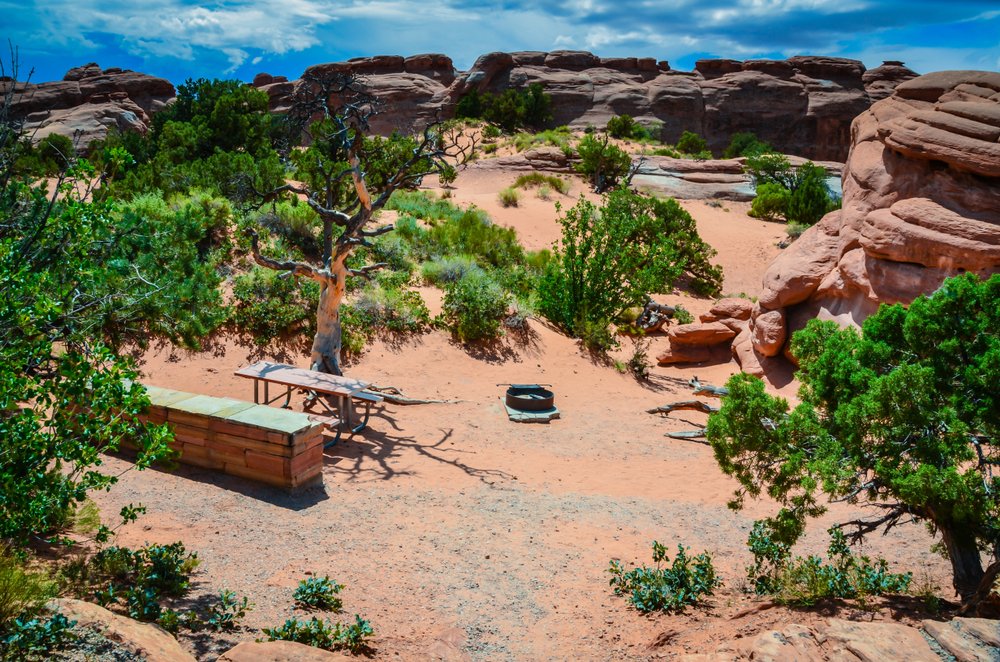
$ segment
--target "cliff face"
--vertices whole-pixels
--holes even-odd
[[[889,95],[896,84],[917,75],[894,61],[867,72],[859,61],[805,56],[781,60],[699,60],[693,73],[672,70],[667,62],[640,58],[601,58],[583,51],[492,53],[480,57],[469,71],[457,73],[450,58],[440,54],[426,54],[409,57],[381,56],[311,66],[306,73],[351,72],[363,76],[370,88],[383,102],[383,111],[371,125],[377,133],[420,127],[435,119],[452,117],[457,100],[471,89],[496,92],[540,82],[553,100],[554,124],[581,128],[591,125],[601,127],[615,114],[629,114],[644,122],[662,122],[664,140],[674,142],[685,129],[704,135],[713,150],[721,151],[736,131],[751,131],[784,152],[822,160],[843,161],[848,151],[850,121],[877,100]],[[109,125],[141,130],[148,125],[148,117],[173,96],[173,87],[166,80],[116,69],[102,70],[94,64],[71,70],[63,81],[30,86],[31,99],[17,102],[19,110],[31,115],[29,126],[71,135],[75,129],[84,129],[83,144],[103,135]],[[284,111],[297,82],[260,73],[252,83],[269,94],[273,111]]]
[[[1000,270],[1000,72],[948,71],[925,75],[898,85],[892,95],[880,101],[856,118],[851,129],[851,146],[843,177],[843,205],[801,236],[766,271],[750,331],[733,345],[746,370],[755,372],[758,363],[783,351],[785,339],[812,318],[834,319],[843,324],[859,324],[882,303],[908,303],[921,294],[933,292],[946,278],[969,271],[985,277]],[[766,342],[765,337],[781,338],[780,342]]]

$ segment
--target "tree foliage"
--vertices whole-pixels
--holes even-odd
[[[472,89],[460,98],[456,107],[456,118],[482,119],[510,133],[521,128],[543,129],[552,119],[551,106],[551,97],[544,92],[544,87],[539,83],[534,83],[523,89],[509,88],[498,94],[482,92]]]
[[[748,155],[743,169],[750,175],[757,195],[752,204],[750,215],[767,220],[782,218],[790,222],[806,225],[812,225],[821,219],[825,214],[838,208],[840,203],[831,193],[826,183],[826,170],[808,161],[794,170],[785,156],[777,153],[765,152]]]
[[[611,143],[607,135],[596,137],[589,133],[580,142],[577,149],[581,161],[576,165],[576,169],[590,178],[594,191],[600,193],[610,189],[622,182],[628,183],[633,173],[633,166],[631,158],[628,153]]]
[[[669,291],[677,280],[687,273],[693,286],[704,292],[719,292],[722,278],[721,270],[708,262],[715,252],[698,237],[693,219],[673,199],[661,200],[634,193],[625,188],[618,188],[606,195],[600,207],[582,199],[561,217],[562,239],[557,255],[549,263],[539,286],[540,312],[570,332],[580,335],[592,324],[605,326],[629,307],[642,306],[648,293]]]
[[[1000,479],[993,472],[1000,459],[996,444],[1000,430],[1000,300],[1000,275],[983,282],[971,274],[948,279],[932,296],[921,296],[908,307],[884,305],[863,323],[862,333],[815,320],[793,337],[792,349],[800,364],[800,404],[790,411],[787,401],[768,395],[759,379],[742,374],[732,377],[721,411],[709,418],[708,435],[721,468],[741,483],[734,505],[765,492],[783,507],[768,523],[777,540],[790,544],[801,533],[807,517],[822,514],[821,494],[835,501],[864,504],[877,514],[842,524],[857,538],[911,520],[927,522],[940,536],[952,564],[955,589],[964,597],[971,597],[983,575],[980,551],[1000,552]]]
[[[108,173],[98,173],[85,161],[75,162],[57,178],[55,190],[49,193],[16,173],[13,155],[24,138],[5,112],[10,100],[0,107],[0,440],[0,538],[20,544],[57,530],[90,489],[107,489],[117,478],[100,472],[101,451],[118,449],[125,440],[139,447],[136,466],[140,468],[167,454],[167,429],[144,424],[136,417],[149,405],[133,363],[115,350],[120,344],[158,334],[179,341],[191,341],[218,322],[217,276],[200,258],[197,247],[205,228],[193,215],[181,218],[170,212],[159,218],[142,217],[108,202],[92,202],[91,182]]]

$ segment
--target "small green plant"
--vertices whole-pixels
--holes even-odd
[[[0,546],[0,631],[15,618],[31,617],[41,610],[46,600],[54,595],[54,586],[44,574],[27,570],[17,556]]]
[[[96,592],[97,601],[103,605],[124,603],[130,617],[145,621],[157,621],[163,612],[161,602],[164,597],[178,597],[187,593],[190,583],[190,576],[199,563],[196,553],[187,554],[183,544],[178,542],[167,545],[151,545],[135,550],[114,546],[99,551],[91,562],[96,571],[111,579],[108,583]]]
[[[674,313],[673,318],[679,325],[684,324],[689,324],[694,322],[694,316],[681,305],[674,306]]]
[[[211,606],[208,611],[208,615],[204,622],[211,629],[215,631],[232,630],[253,606],[245,595],[242,600],[238,600],[234,591],[224,590],[219,595],[219,601]]]
[[[502,130],[497,126],[492,124],[488,124],[483,127],[482,134],[483,138],[487,140],[494,140],[498,138],[502,135]]]
[[[656,611],[681,612],[688,606],[696,605],[703,596],[712,595],[714,589],[722,583],[717,577],[709,555],[706,552],[690,558],[684,545],[678,545],[678,552],[673,561],[668,558],[665,546],[654,540],[652,547],[654,567],[642,566],[626,571],[619,561],[612,559],[608,571],[611,575],[610,583],[616,595],[625,595],[634,607],[644,613]]]
[[[543,174],[538,172],[533,172],[525,175],[520,175],[515,181],[511,188],[527,188],[535,186],[547,186],[565,195],[569,192],[569,182],[556,176]]]
[[[723,153],[723,158],[729,159],[744,156],[755,156],[764,153],[774,151],[769,144],[760,140],[751,132],[737,132],[732,135],[729,144]]]
[[[478,267],[473,257],[461,256],[450,256],[426,262],[421,267],[421,275],[424,281],[430,284],[442,287],[457,281],[470,271]]]
[[[627,365],[628,371],[639,381],[647,381],[649,377],[648,351],[651,341],[640,338],[633,338],[633,351],[629,358]]]
[[[482,146],[482,150],[484,154],[493,154],[497,152],[500,146],[496,143],[487,143]]]
[[[349,624],[333,623],[313,617],[308,621],[301,621],[297,619],[289,619],[281,626],[263,629],[263,633],[267,636],[269,641],[283,640],[292,641],[331,651],[345,649],[356,654],[364,651],[368,647],[367,640],[375,633],[367,620],[355,614],[355,621]]]
[[[791,239],[796,239],[802,235],[807,230],[812,226],[792,221],[787,223],[785,230],[787,236]]]
[[[788,604],[810,606],[824,599],[853,599],[863,602],[867,597],[906,592],[912,578],[912,573],[889,573],[887,560],[852,555],[842,530],[831,527],[827,562],[817,556],[792,558],[789,547],[765,521],[756,521],[747,543],[755,561],[747,570],[749,579],[756,593],[772,595],[779,601]]]
[[[0,631],[0,660],[13,662],[27,660],[43,660],[50,659],[53,652],[66,648],[77,636],[71,631],[77,622],[70,621],[61,613],[55,613],[47,618],[18,618]]]
[[[294,600],[299,604],[306,607],[325,610],[338,611],[342,608],[342,601],[338,594],[345,586],[330,580],[329,575],[322,578],[310,577],[300,581],[293,595]]]
[[[759,185],[756,190],[756,196],[753,200],[748,215],[755,218],[768,221],[778,221],[786,218],[788,206],[791,196],[791,192],[779,184],[772,182],[766,182]]]
[[[229,321],[240,331],[250,334],[256,344],[264,346],[285,334],[295,331],[301,331],[303,335],[312,336],[315,330],[315,312],[319,299],[319,285],[314,280],[302,279],[300,283],[291,278],[281,278],[278,272],[254,266],[251,271],[236,278],[233,284],[233,294],[235,302]]]
[[[505,208],[518,206],[519,198],[518,192],[513,188],[508,187],[498,192],[498,199],[501,206]]]
[[[547,185],[543,185],[538,188],[536,192],[536,196],[540,199],[545,200],[549,200],[551,197],[552,191]]]

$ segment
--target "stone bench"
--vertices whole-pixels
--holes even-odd
[[[176,437],[170,446],[179,452],[179,462],[265,483],[293,491],[322,481],[324,426],[303,413],[273,408],[235,399],[206,396],[153,386],[146,386],[151,405],[142,419],[157,424],[167,423]]]

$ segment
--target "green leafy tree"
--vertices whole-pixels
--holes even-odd
[[[558,253],[548,264],[539,286],[539,306],[541,313],[573,334],[581,335],[594,325],[604,327],[628,308],[643,305],[649,293],[670,291],[676,281],[686,273],[705,292],[719,292],[722,278],[721,269],[710,264],[714,251],[699,238],[693,219],[673,200],[661,200],[636,194],[623,187],[614,190],[605,196],[601,207],[582,199],[561,217],[562,237]]]
[[[589,133],[580,142],[577,149],[581,161],[576,165],[576,169],[590,178],[594,191],[600,193],[617,186],[620,182],[629,183],[634,172],[631,157],[623,150],[610,142],[607,135],[596,137]]]
[[[101,452],[117,449],[126,440],[139,448],[135,467],[142,468],[167,455],[168,430],[142,423],[137,416],[149,405],[133,362],[116,351],[117,344],[129,341],[143,342],[152,332],[178,341],[189,340],[211,327],[218,299],[210,295],[218,281],[198,262],[198,232],[171,216],[161,222],[133,217],[109,203],[89,203],[89,192],[76,193],[99,175],[83,160],[59,176],[51,195],[13,173],[11,153],[21,139],[16,125],[4,114],[10,103],[0,105],[0,440],[0,538],[20,546],[58,530],[91,489],[108,489],[118,478],[101,472]]]
[[[808,225],[813,225],[827,213],[839,207],[838,203],[832,199],[826,183],[826,171],[821,167],[808,162],[798,168],[795,174],[795,184],[788,201],[786,217],[790,221]]]
[[[709,418],[708,435],[721,469],[741,483],[732,506],[740,508],[745,498],[766,493],[783,507],[767,524],[776,540],[789,545],[802,533],[807,518],[825,512],[819,497],[862,504],[876,511],[874,516],[842,523],[856,538],[909,521],[923,521],[939,535],[951,564],[955,589],[965,600],[972,597],[984,576],[981,552],[1000,553],[1000,477],[995,476],[1000,413],[1000,275],[983,282],[969,274],[947,280],[933,295],[920,297],[908,307],[884,305],[863,323],[862,333],[815,320],[793,337],[792,349],[800,364],[800,404],[790,411],[786,400],[768,395],[760,379],[742,374],[731,377],[721,411]]]
[[[487,92],[480,93],[476,89],[472,89],[461,97],[456,105],[456,118],[482,119],[510,133],[522,127],[541,129],[552,120],[551,105],[551,97],[544,92],[544,87],[539,83],[532,83],[526,89],[509,88],[498,94]]]
[[[613,138],[622,139],[632,138],[638,125],[632,116],[624,114],[612,117],[608,122],[606,126],[607,133]]]
[[[708,158],[712,158],[709,151],[707,141],[696,133],[689,131],[683,131],[675,146],[677,150],[685,154],[699,156],[707,153]]]
[[[773,148],[769,144],[758,139],[756,135],[751,132],[737,132],[732,135],[730,142],[723,153],[723,158],[729,159],[744,156],[757,156],[764,153],[773,152]]]
[[[790,191],[776,182],[766,182],[759,185],[756,190],[756,195],[751,204],[749,215],[763,220],[774,221],[787,219],[789,202],[791,195]]]

